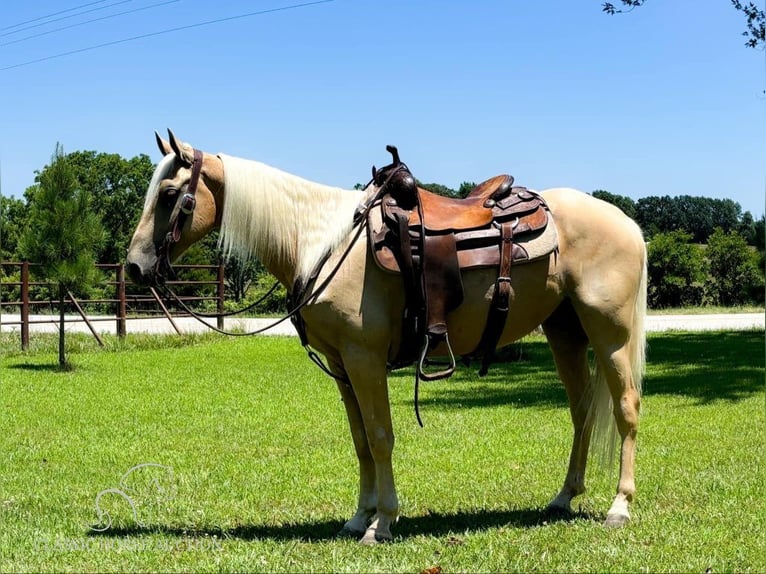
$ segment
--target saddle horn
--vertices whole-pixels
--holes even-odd
[[[386,149],[392,155],[393,159],[393,167],[397,166],[402,163],[399,157],[399,155],[397,147],[392,145],[388,145],[387,144]]]

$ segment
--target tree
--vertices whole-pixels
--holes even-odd
[[[648,301],[651,308],[678,307],[700,305],[703,301],[706,272],[704,255],[700,246],[690,243],[692,235],[683,231],[672,231],[668,233],[657,233],[648,244]]]
[[[714,214],[713,200],[703,197],[684,195],[671,198],[671,211],[673,215],[669,223],[670,227],[661,230],[668,231],[676,229],[681,229],[692,234],[692,240],[697,243],[704,243],[714,228],[713,220]]]
[[[94,151],[77,151],[66,155],[79,188],[90,194],[92,209],[97,213],[109,235],[97,254],[98,263],[113,263],[121,261],[124,257],[129,243],[143,208],[143,199],[155,168],[148,156],[143,154],[127,160],[118,154],[101,153]],[[27,189],[25,196],[29,205],[33,203],[41,177],[50,166],[46,166],[35,177],[36,184]]]
[[[649,237],[657,233],[664,233],[676,230],[683,230],[691,233],[694,242],[705,243],[716,227],[729,231],[740,227],[742,216],[741,205],[730,199],[719,199],[686,195],[676,197],[664,196],[651,196],[639,199],[636,203],[636,214],[635,219]]]
[[[19,199],[0,196],[0,260],[8,260],[18,258],[18,245],[23,229],[26,216],[26,207],[24,201]]]
[[[741,34],[748,38],[745,45],[752,48],[763,47],[766,39],[766,15],[763,9],[759,8],[753,1],[742,2],[741,0],[730,0],[733,7],[744,14],[746,18],[746,31]],[[620,0],[622,4],[626,9],[618,9],[610,2],[606,2],[602,4],[602,10],[608,14],[612,15],[620,13],[628,12],[644,4],[646,0]]]
[[[457,192],[457,197],[464,198],[476,187],[477,183],[465,181],[461,183]]]
[[[758,253],[749,247],[744,237],[735,231],[727,232],[717,227],[709,239],[705,254],[709,263],[710,279],[710,293],[714,303],[725,306],[741,305],[752,302],[760,298],[757,294],[763,292],[764,280],[758,268]]]
[[[101,219],[103,225],[109,234],[109,239],[97,255],[100,263],[112,263],[122,261],[143,208],[143,199],[150,182],[155,167],[148,156],[143,153],[128,160],[118,154],[98,153],[94,151],[78,151],[68,155],[73,171],[80,188],[90,193],[92,197],[92,207]]]
[[[418,186],[432,192],[433,193],[447,197],[451,197],[453,198],[458,196],[458,193],[453,189],[443,185],[435,183],[424,183],[418,180],[415,180]]]
[[[766,41],[766,14],[752,2],[743,3],[739,0],[731,0],[732,4],[737,10],[741,11],[745,14],[747,21],[747,30],[741,34],[749,39],[746,44],[750,48],[762,47]]]
[[[766,247],[766,215],[762,215],[760,219],[756,220],[754,224],[754,231],[753,235],[754,239],[753,245],[755,246],[757,250],[763,252]]]
[[[675,229],[674,224],[673,203],[671,197],[666,195],[661,197],[655,196],[651,196],[639,199],[636,203],[636,213],[635,220],[643,230],[647,237],[652,237],[656,234],[663,232],[667,232]]]
[[[65,353],[64,302],[69,291],[86,291],[96,278],[95,253],[106,237],[97,215],[91,210],[90,195],[79,186],[70,163],[61,145],[57,144],[50,164],[41,172],[28,215],[28,224],[20,242],[20,250],[26,259],[41,265],[33,268],[57,286],[60,309],[59,318],[59,367],[67,367]]]
[[[636,216],[636,202],[629,197],[611,193],[604,190],[594,190],[591,195],[599,199],[607,202],[621,209],[626,215],[635,220]]]
[[[718,227],[722,228],[726,232],[736,229],[739,225],[740,220],[742,216],[742,210],[740,204],[730,199],[710,199],[712,213],[711,217],[713,225],[713,228]]]
[[[748,245],[756,245],[756,223],[750,211],[743,212],[743,214],[737,226],[737,230],[744,238]]]
[[[252,259],[246,261],[235,255],[232,255],[226,259],[225,266],[226,289],[232,297],[236,303],[242,302],[256,274],[258,262]]]

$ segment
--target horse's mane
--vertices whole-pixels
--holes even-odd
[[[263,262],[282,261],[295,266],[296,278],[306,278],[318,262],[326,253],[335,249],[348,236],[353,224],[353,214],[362,198],[360,193],[311,182],[256,161],[221,155],[224,168],[224,201],[220,232],[220,244],[226,256],[235,255],[246,259],[254,255]]]

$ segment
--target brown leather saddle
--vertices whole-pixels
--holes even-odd
[[[403,316],[401,345],[390,367],[395,368],[417,363],[417,377],[434,380],[451,376],[456,366],[447,331],[446,316],[461,304],[464,298],[461,270],[494,266],[498,272],[488,318],[480,343],[467,358],[483,356],[480,375],[485,375],[506,322],[509,307],[511,263],[529,260],[531,256],[516,240],[543,232],[549,221],[548,208],[541,196],[523,187],[513,185],[513,176],[499,175],[480,184],[463,199],[443,197],[418,187],[410,171],[400,160],[396,147],[386,146],[393,157],[393,163],[379,170],[373,169],[373,183],[380,188],[385,183],[384,193],[368,213],[368,239],[377,264],[385,270],[401,274],[405,289],[405,307]],[[449,360],[446,367],[430,372],[425,371],[426,355],[442,342],[446,344]]]

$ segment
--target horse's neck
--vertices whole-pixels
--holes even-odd
[[[363,196],[360,192],[345,190],[311,182],[258,162],[221,155],[224,166],[224,203],[221,227],[221,244],[226,255],[232,254],[242,257],[256,256],[287,288],[298,278],[306,278],[324,255],[339,246],[352,229],[353,213]]]

